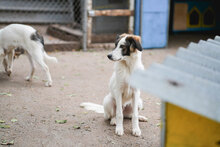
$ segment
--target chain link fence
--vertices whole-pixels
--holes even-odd
[[[28,24],[32,26],[37,29],[40,33],[44,35],[45,43],[47,47],[48,44],[48,50],[53,49],[65,50],[69,50],[77,48],[80,48],[83,35],[82,30],[82,22],[83,6],[84,0],[0,0],[0,26],[1,28],[7,24],[16,23]],[[60,49],[61,46],[64,49]]]

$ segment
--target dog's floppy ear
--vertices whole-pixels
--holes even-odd
[[[141,40],[139,36],[130,36],[129,35],[128,40],[130,43],[134,48],[139,50],[140,51],[144,50],[143,49],[141,45]]]

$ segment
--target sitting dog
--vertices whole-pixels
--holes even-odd
[[[109,54],[107,56],[110,60],[115,61],[114,71],[112,76],[110,80],[110,93],[104,98],[103,103],[103,108],[102,107],[92,103],[82,103],[81,106],[89,110],[93,110],[99,113],[101,113],[104,108],[104,117],[106,120],[110,120],[110,125],[116,125],[115,133],[118,135],[123,135],[124,132],[123,127],[123,118],[132,118],[132,134],[135,136],[141,136],[141,131],[139,127],[139,121],[147,121],[147,118],[138,114],[138,110],[143,109],[142,100],[140,97],[140,90],[130,87],[129,80],[130,76],[134,70],[143,70],[144,68],[141,59],[142,49],[141,42],[141,38],[138,36],[126,34],[121,34],[123,35],[118,36],[115,43],[115,49]]]
[[[47,86],[52,86],[52,81],[48,66],[45,64],[44,59],[51,60],[55,62],[57,62],[57,58],[48,56],[44,49],[44,40],[42,36],[38,34],[38,32],[33,28],[31,26],[19,24],[11,24],[0,30],[0,63],[3,63],[6,72],[10,77],[11,71],[12,73],[13,61],[14,58],[17,54],[17,50],[19,53],[19,50],[24,53],[25,52],[31,64],[31,70],[30,74],[26,77],[27,82],[28,81],[32,80],[35,68],[35,63],[37,63],[42,67],[45,72],[47,77],[47,82],[44,84]]]

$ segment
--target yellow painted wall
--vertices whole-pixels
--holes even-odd
[[[220,123],[218,123],[214,121],[196,114],[172,104],[166,102],[166,147],[220,147]]]

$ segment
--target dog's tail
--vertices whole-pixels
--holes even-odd
[[[49,56],[44,50],[44,53],[43,54],[45,59],[48,60],[53,61],[51,62],[57,63],[58,61],[56,57],[53,57]]]
[[[91,110],[96,112],[97,113],[104,113],[104,109],[102,105],[97,104],[88,102],[83,102],[85,103],[81,103],[80,106],[81,107],[86,109],[87,110]]]

